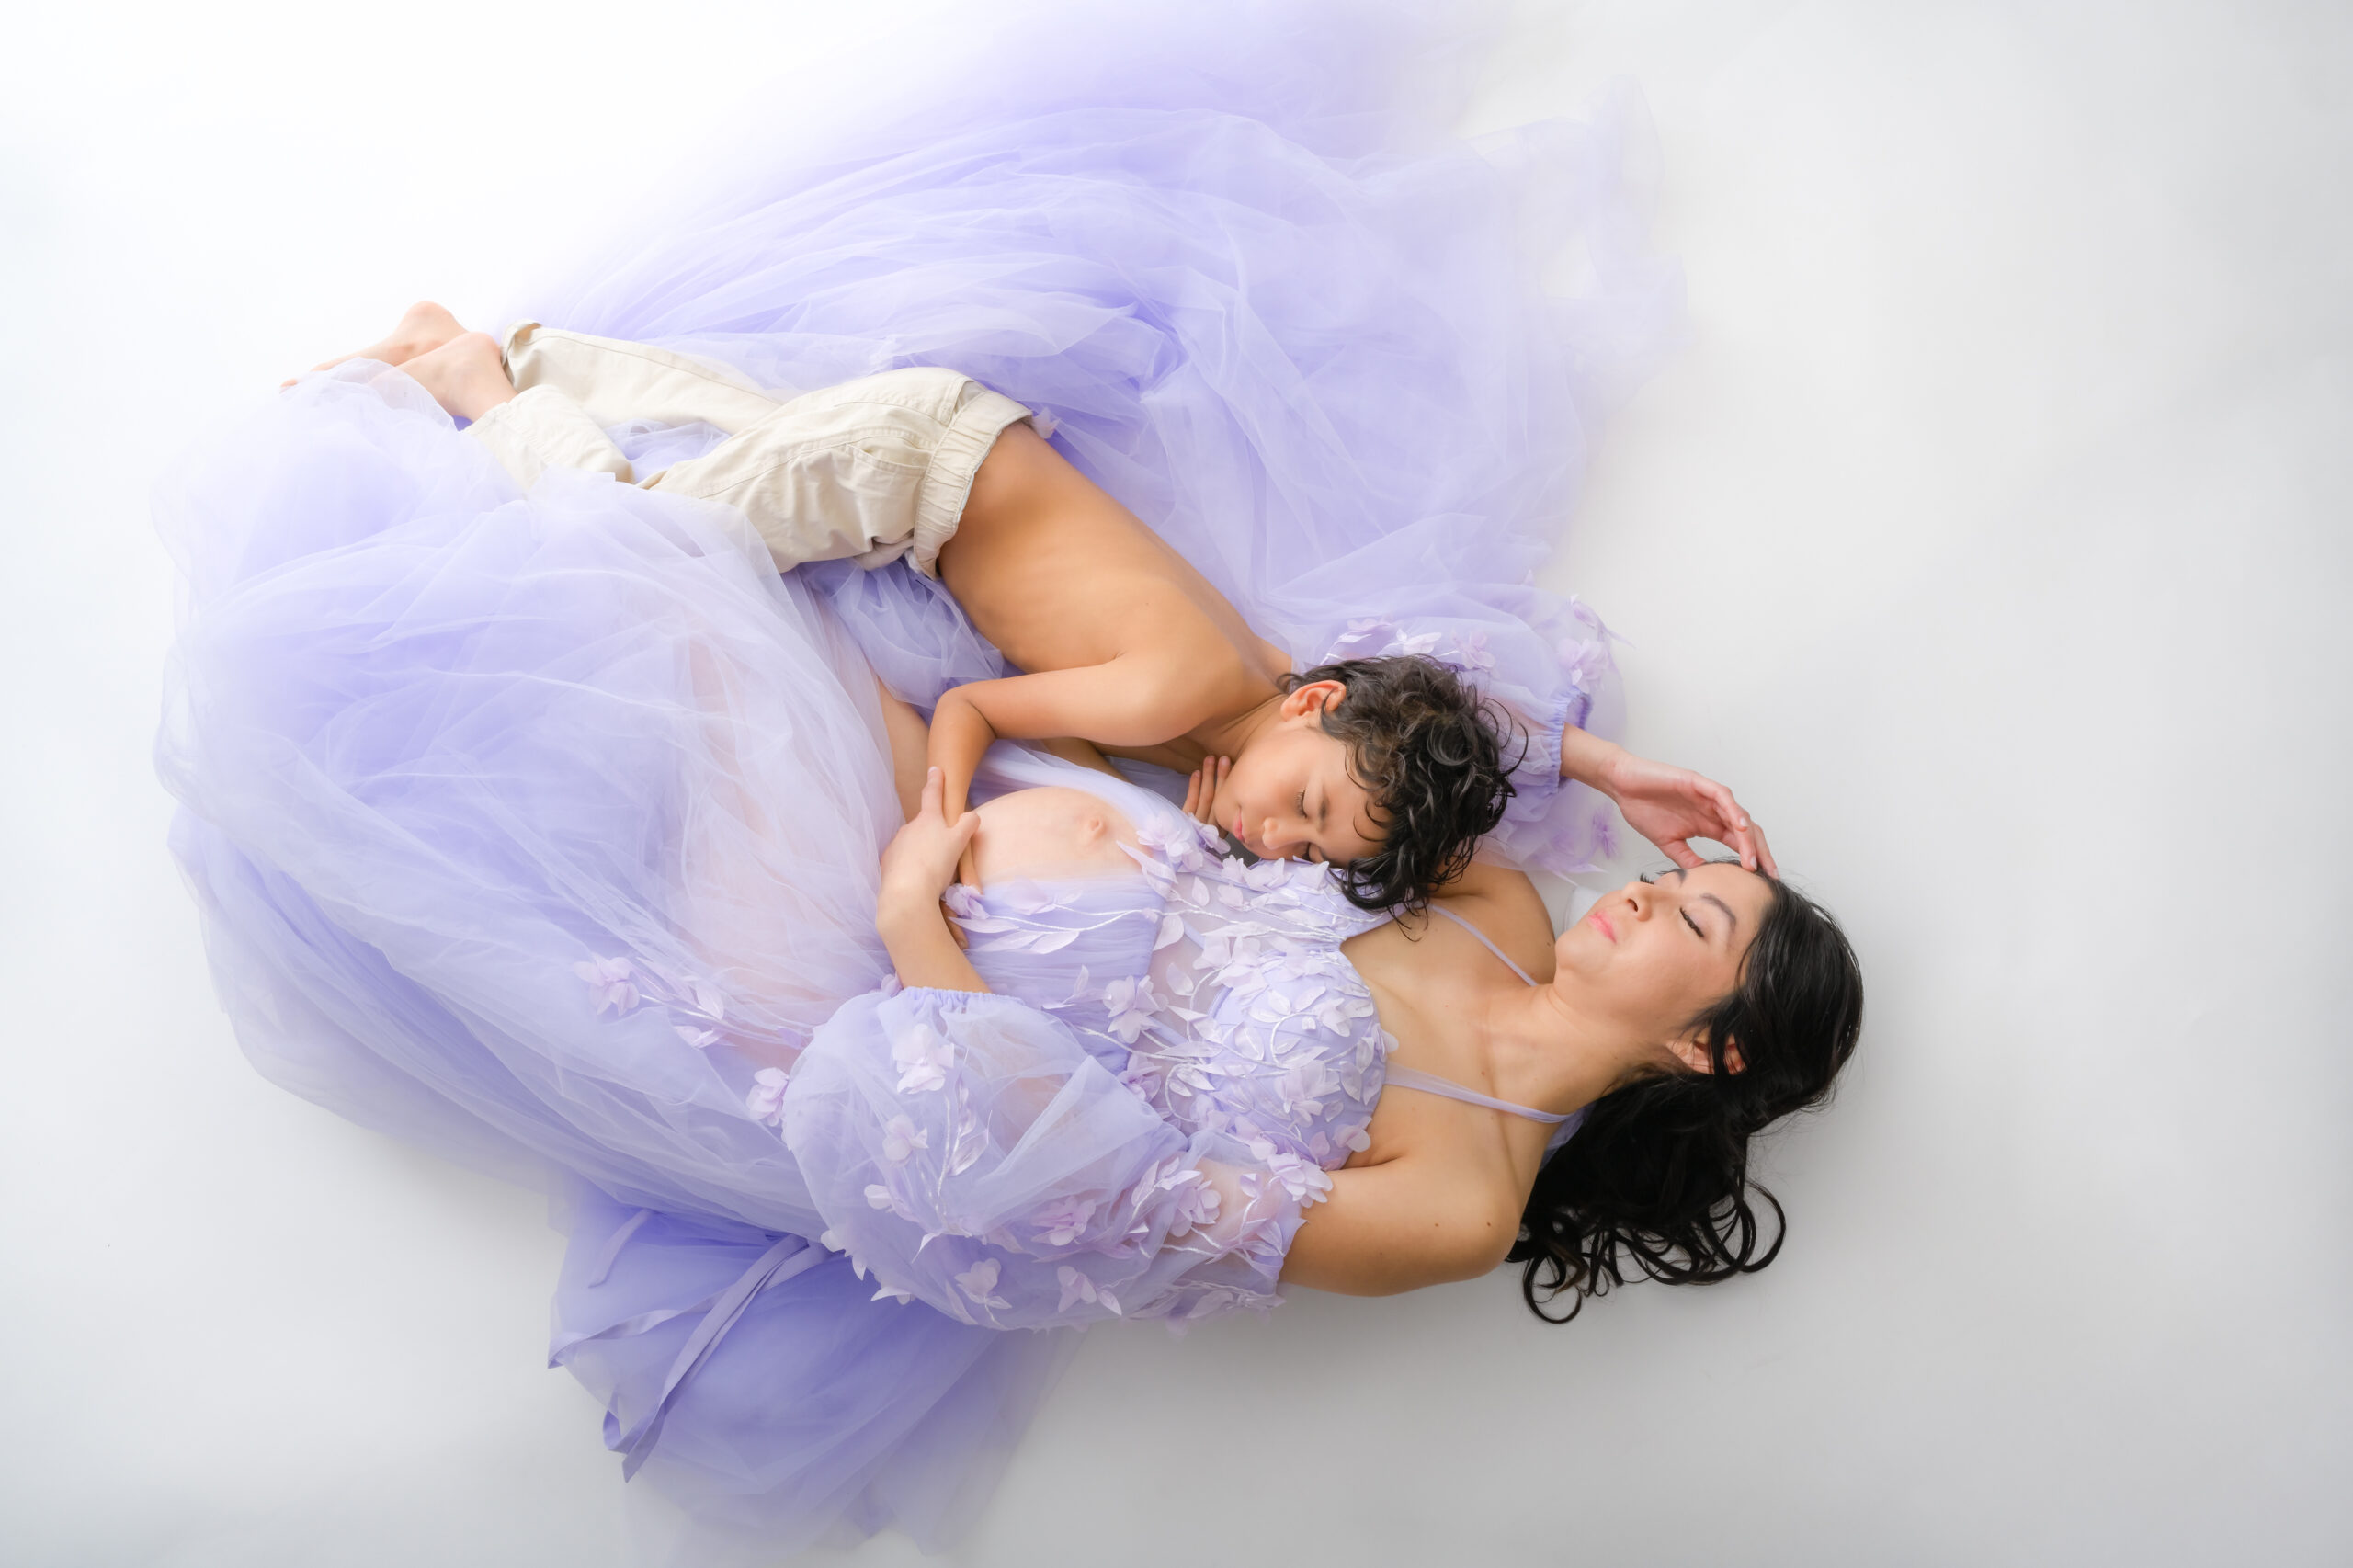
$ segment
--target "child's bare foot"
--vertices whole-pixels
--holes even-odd
[[[313,371],[324,371],[354,358],[367,358],[396,367],[443,346],[465,331],[453,315],[436,302],[421,301],[412,306],[386,337],[355,353],[320,363]],[[292,386],[295,379],[290,378],[282,386]]]
[[[517,392],[504,367],[498,342],[484,332],[462,332],[440,346],[408,360],[401,369],[432,394],[438,403],[452,415],[470,420],[479,419],[492,408],[513,398]]]

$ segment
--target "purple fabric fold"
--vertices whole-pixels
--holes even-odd
[[[887,574],[774,573],[740,515],[559,472],[525,494],[405,377],[362,363],[305,380],[173,474],[156,507],[188,587],[156,753],[222,1000],[256,1065],[299,1095],[454,1158],[573,1194],[554,1353],[606,1404],[625,1463],[708,1527],[781,1551],[896,1525],[936,1547],[974,1516],[1074,1337],[978,1328],[919,1302],[892,1301],[816,1243],[828,1219],[780,1131],[801,1048],[889,972],[872,922],[879,853],[898,822],[873,675],[914,699],[999,666],[947,599]],[[1598,619],[1530,585],[1571,509],[1593,426],[1672,335],[1677,279],[1644,255],[1618,156],[1631,114],[1464,143],[1449,136],[1477,40],[1454,11],[1350,0],[1194,0],[1183,6],[1004,9],[995,52],[950,62],[919,93],[887,81],[838,136],[699,172],[706,193],[523,305],[543,322],[717,357],[772,387],[812,387],[901,364],[949,364],[1058,419],[1057,447],[1165,537],[1298,662],[1428,639],[1555,748],[1563,721],[1608,728],[1615,699]],[[1100,1038],[1069,1065],[1113,1120],[1299,1177],[1344,1158],[1379,1082],[1379,1052],[1338,971],[1261,976],[1263,953],[1242,966],[1304,1015],[1339,1006],[1353,1051],[1211,1095],[1199,1036],[1140,1031],[1146,987],[1092,999],[1130,1062],[1122,1082]],[[1606,854],[1611,819],[1590,800],[1531,774],[1497,843],[1523,863],[1569,868]],[[1077,988],[1046,961],[1021,970],[1019,1001],[1048,1011]],[[1584,252],[1582,292],[1548,295],[1541,268],[1561,243]]]

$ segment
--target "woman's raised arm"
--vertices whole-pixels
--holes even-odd
[[[1779,871],[1762,833],[1726,787],[1692,771],[1645,759],[1571,724],[1563,729],[1560,776],[1599,790],[1614,802],[1630,825],[1688,870],[1704,862],[1686,841],[1692,837],[1710,838],[1733,848],[1746,869],[1777,877]]]

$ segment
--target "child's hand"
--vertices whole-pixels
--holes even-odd
[[[928,769],[917,812],[897,833],[883,853],[879,913],[885,921],[916,913],[936,915],[941,895],[956,876],[959,865],[981,822],[976,812],[966,811],[951,824],[943,810],[944,782],[942,771],[937,767]]]
[[[1230,771],[1231,757],[1204,757],[1202,765],[1190,776],[1184,808],[1187,814],[1202,823],[1217,827],[1213,813],[1218,788]]]
[[[1705,863],[1686,841],[1693,836],[1717,840],[1738,852],[1743,867],[1778,879],[1778,869],[1763,835],[1726,787],[1693,772],[1620,752],[1610,763],[1606,787],[1630,826],[1687,869]]]

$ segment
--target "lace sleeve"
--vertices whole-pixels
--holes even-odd
[[[1063,1021],[1006,997],[989,994],[910,990],[856,998],[821,1029],[795,1069],[783,1103],[783,1131],[829,1228],[824,1240],[877,1279],[878,1296],[918,1300],[964,1322],[1004,1329],[1079,1324],[1113,1316],[1188,1322],[1234,1308],[1272,1306],[1277,1278],[1303,1208],[1329,1191],[1329,1177],[1312,1163],[1227,1131],[1179,1132],[1088,1052]]]
[[[1570,874],[1599,869],[1616,855],[1626,833],[1613,806],[1597,791],[1560,778],[1559,763],[1563,731],[1571,725],[1613,739],[1620,722],[1618,685],[1608,631],[1588,607],[1529,587],[1455,588],[1434,594],[1428,612],[1349,621],[1324,656],[1331,660],[1417,653],[1451,665],[1474,681],[1506,716],[1506,759],[1517,762],[1511,778],[1516,791],[1501,823],[1481,847],[1523,869]]]

